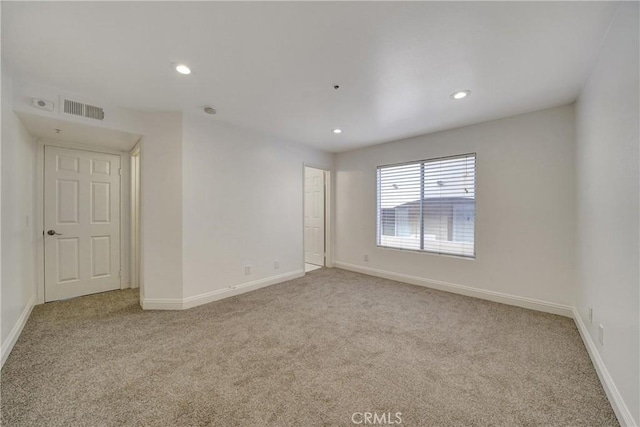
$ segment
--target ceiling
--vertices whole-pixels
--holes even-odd
[[[104,127],[99,127],[86,124],[69,121],[54,117],[49,117],[37,114],[29,114],[22,112],[16,112],[22,123],[33,137],[45,140],[61,141],[79,144],[86,146],[100,148],[106,148],[118,151],[131,151],[142,137],[141,135],[116,130]],[[61,131],[56,133],[56,129]]]
[[[2,60],[21,78],[108,101],[126,108],[157,111],[180,110],[190,113],[212,104],[219,112],[210,118],[261,131],[284,139],[336,152],[570,103],[576,99],[586,79],[619,2],[155,2],[2,2]],[[194,72],[188,76],[179,75],[170,66],[175,62],[186,62]],[[472,90],[470,98],[452,101],[450,93],[462,89]],[[336,127],[344,130],[339,136],[330,131]]]

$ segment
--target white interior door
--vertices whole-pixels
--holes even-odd
[[[304,218],[305,263],[313,264],[323,266],[325,265],[325,187],[324,171],[315,168],[305,167]]]
[[[45,302],[112,290],[120,289],[120,156],[81,150],[45,146],[44,196]]]

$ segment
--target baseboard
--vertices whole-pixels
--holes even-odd
[[[258,289],[275,284],[295,279],[304,276],[304,270],[295,270],[295,271],[237,285],[229,286],[229,287],[181,299],[146,299],[141,296],[141,305],[144,310],[182,310],[191,308]]]
[[[145,310],[182,310],[182,299],[147,299],[141,297],[140,302],[141,307]]]
[[[638,426],[631,413],[626,405],[604,363],[588,330],[577,310],[573,308],[573,317],[579,332],[586,347],[601,383],[616,415],[622,427],[631,427]]]
[[[510,305],[559,315],[567,317],[573,317],[573,308],[570,306],[529,298],[512,295],[499,292],[491,291],[435,280],[383,270],[346,263],[338,261],[334,261],[335,267],[364,274],[435,289]]]
[[[183,299],[183,309],[186,309],[209,303],[215,301],[258,289],[275,284],[291,280],[304,276],[304,270],[298,270],[287,273],[262,279],[233,286],[210,292],[189,297]]]
[[[545,301],[527,298],[450,283],[382,270],[336,261],[333,265],[338,268],[387,279],[436,289],[511,305],[573,318],[593,363],[596,371],[620,424],[627,427],[635,427],[639,425],[633,418],[605,365],[589,332],[576,309],[572,307]]]
[[[10,354],[22,331],[35,305],[36,297],[35,295],[32,295],[22,312],[13,328],[6,339],[2,344],[1,357],[1,365],[2,367]]]

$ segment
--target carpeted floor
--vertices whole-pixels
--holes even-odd
[[[307,273],[306,277],[185,311],[175,312],[141,311],[136,291],[116,291],[36,307],[2,372],[2,421],[5,426],[112,426],[119,425],[172,426],[351,426],[353,413],[373,412],[394,418],[398,411],[405,426],[609,426],[618,425],[572,319],[560,317],[339,270],[323,269]],[[363,416],[355,414],[354,421],[364,421]]]

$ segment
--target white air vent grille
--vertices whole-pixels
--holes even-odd
[[[84,104],[78,102],[65,99],[64,102],[64,113],[80,116],[84,116]]]
[[[64,99],[63,108],[64,113],[82,117],[90,118],[100,120],[104,120],[104,112],[103,108],[91,105],[85,104],[72,100]]]
[[[104,118],[104,110],[100,107],[90,105],[86,104],[88,105],[85,105],[85,117],[101,120],[105,119]]]

